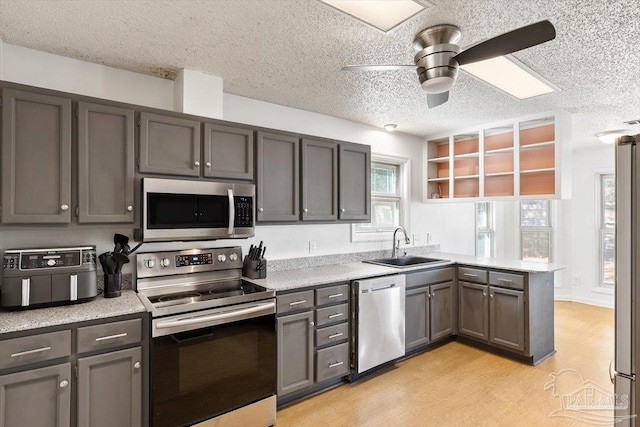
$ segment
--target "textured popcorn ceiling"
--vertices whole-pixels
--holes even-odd
[[[433,134],[562,107],[573,114],[575,147],[595,145],[593,134],[606,128],[619,127],[624,120],[640,118],[640,8],[637,0],[434,0],[434,5],[388,33],[382,33],[315,0],[189,0],[157,1],[90,0],[0,0],[0,36],[5,42],[79,59],[171,79],[179,68],[186,68],[222,76],[225,92],[330,115],[378,126],[392,122],[398,124],[398,131],[421,135]],[[411,45],[415,33],[428,26],[449,22],[461,27],[463,46],[542,19],[549,19],[557,28],[557,40],[516,54],[517,58],[561,88],[560,92],[521,102],[461,72],[447,104],[431,110],[426,107],[426,93],[420,89],[415,72],[340,72],[342,65],[365,63],[412,63],[413,51]]]

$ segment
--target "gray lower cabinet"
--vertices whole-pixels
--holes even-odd
[[[454,331],[455,319],[455,313],[454,282],[447,282],[430,286],[431,293],[430,304],[430,314],[431,318],[430,325],[430,336],[432,341],[447,337],[452,335]]]
[[[314,384],[314,311],[308,311],[301,313],[278,317],[276,325],[277,331],[277,358],[278,362],[277,395],[281,397],[306,388]]]
[[[299,215],[299,138],[290,136],[272,133],[258,132],[257,137],[257,217],[257,221],[298,221]]]
[[[201,169],[201,136],[200,129],[201,125],[199,121],[142,112],[139,119],[139,172],[144,173],[151,173],[198,177]]]
[[[71,147],[72,135],[71,126],[72,118],[71,99],[30,92],[7,89],[2,90],[2,223],[69,223],[71,219]]]
[[[65,363],[57,365],[0,376],[0,427],[69,427],[71,410],[71,363]]]
[[[458,323],[459,334],[483,341],[487,341],[489,332],[488,298],[488,286],[486,285],[460,281],[458,289],[459,291],[459,325]]]
[[[365,145],[341,143],[339,150],[339,169],[340,173],[339,184],[339,219],[344,220],[370,220],[371,216],[371,153],[370,146]]]
[[[80,102],[78,106],[78,223],[134,223],[135,130],[134,110],[103,105]]]
[[[253,158],[254,146],[253,130],[249,129],[218,125],[205,122],[204,129],[204,158],[203,173],[204,177],[224,178],[240,180],[254,180],[253,172],[254,162]]]
[[[524,299],[524,292],[517,290],[499,288],[491,286],[489,289],[490,300],[489,309],[489,342],[493,344],[509,348],[521,352],[525,350],[525,322]]]
[[[454,282],[450,281],[443,283],[408,289],[406,293],[405,308],[405,348],[407,352],[433,342],[454,335],[455,314]]]
[[[302,183],[302,220],[336,220],[338,216],[338,144],[334,142],[320,141],[309,139],[302,139],[301,147],[302,159],[301,169]]]
[[[78,359],[78,425],[94,427],[140,427],[142,420],[142,375],[141,364],[142,352],[141,347],[127,349]]]

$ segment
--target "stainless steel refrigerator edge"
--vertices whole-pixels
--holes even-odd
[[[638,407],[635,376],[637,360],[640,355],[640,340],[635,339],[639,331],[637,314],[640,309],[637,298],[638,258],[637,236],[640,231],[640,218],[638,218],[637,201],[640,190],[637,171],[637,137],[621,137],[616,144],[616,270],[615,307],[615,370],[612,374],[615,390],[616,400],[615,421],[620,421],[620,426],[636,426],[636,421],[634,416]],[[628,399],[628,405],[618,405],[624,401],[625,395]]]

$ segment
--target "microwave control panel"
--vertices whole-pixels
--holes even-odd
[[[253,199],[250,197],[237,196],[233,199],[235,199],[235,227],[253,227]]]

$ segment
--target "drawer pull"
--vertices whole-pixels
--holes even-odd
[[[513,281],[509,279],[500,278],[496,279],[500,282],[505,283],[513,283]]]
[[[335,362],[337,363],[333,363],[329,365],[329,368],[334,368],[344,364],[344,362]]]
[[[308,301],[304,300],[299,300],[301,301],[297,301],[291,302],[289,304],[290,306],[294,306],[306,303]]]
[[[476,278],[479,276],[477,274],[465,273],[463,273],[463,276],[467,277],[471,277]]]
[[[343,313],[342,312],[340,313],[333,314],[328,316],[329,319],[331,319],[343,316]]]
[[[26,351],[11,354],[11,358],[18,357],[33,354],[51,350],[50,346],[40,348]]]
[[[327,337],[330,339],[331,339],[339,337],[344,335],[344,333],[334,333],[336,334],[332,334]]]
[[[343,296],[343,293],[339,293],[337,294],[329,295],[328,297],[329,299],[336,298]]]
[[[126,333],[119,333],[121,334],[116,334],[108,336],[100,337],[96,338],[95,341],[98,342],[125,337],[129,334]]]

